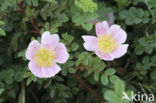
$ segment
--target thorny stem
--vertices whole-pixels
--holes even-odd
[[[140,86],[144,94],[147,94],[141,83],[139,83]]]
[[[75,72],[74,76],[79,82],[82,86],[91,92],[100,102],[100,103],[104,103],[104,100],[98,95],[96,91],[95,91],[88,85],[82,80],[80,76],[78,76]]]
[[[40,36],[40,32],[33,30],[31,31],[30,32],[30,33],[39,34]]]
[[[32,17],[31,22],[32,26],[34,27],[36,31],[33,33],[40,34],[41,35],[40,31],[38,27],[35,23],[33,18]]]
[[[40,31],[37,24],[35,23],[33,18],[31,18],[31,21],[30,19],[32,26],[36,29],[32,31],[31,32],[31,33],[40,34],[41,35]],[[26,14],[25,10],[22,5],[23,4],[23,0],[22,2],[18,3],[19,8],[20,8],[19,12],[23,13],[25,16]]]
[[[18,3],[19,8],[21,9],[18,11],[26,15],[26,13],[22,5],[23,4],[23,0],[22,2]]]

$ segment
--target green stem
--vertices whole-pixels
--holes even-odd
[[[145,88],[147,89],[151,89],[156,90],[156,87],[150,86],[144,84],[139,83],[139,84],[135,82],[131,82],[131,83],[136,85],[139,86],[140,86],[140,84]]]
[[[145,3],[152,17],[153,17],[151,9],[149,8],[147,0],[145,0]]]
[[[90,53],[91,56],[95,54],[93,51],[92,53]]]

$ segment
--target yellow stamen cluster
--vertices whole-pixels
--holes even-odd
[[[34,56],[34,58],[36,62],[39,67],[44,67],[53,66],[55,57],[55,53],[53,52],[49,49],[44,48],[40,48],[36,53]]]
[[[110,34],[105,34],[107,33],[104,34],[99,36],[98,39],[98,45],[97,43],[98,47],[98,51],[99,50],[103,53],[105,54],[110,53],[115,49],[116,49],[119,44],[114,42],[116,40],[112,38],[111,39]]]

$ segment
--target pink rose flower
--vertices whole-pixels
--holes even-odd
[[[102,59],[107,61],[111,61],[122,56],[127,52],[128,44],[123,44],[126,40],[127,39],[127,35],[125,31],[123,29],[122,30],[120,26],[115,24],[109,27],[108,23],[106,22],[108,21],[102,21],[104,22],[100,22],[96,24],[96,31],[97,37],[93,36],[82,36],[82,37],[84,40],[85,41],[84,46],[86,50],[91,51],[95,51],[95,54]]]
[[[30,61],[28,65],[29,68],[32,73],[36,76],[40,78],[48,78],[56,75],[61,69],[56,63],[64,63],[68,60],[69,56],[69,55],[65,46],[63,43],[59,43],[59,36],[56,34],[54,34],[50,35],[50,32],[44,32],[42,35],[41,40],[41,44],[36,40],[31,41],[31,42],[28,47],[26,53],[26,58]]]

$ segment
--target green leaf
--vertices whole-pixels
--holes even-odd
[[[86,13],[82,12],[78,9],[73,6],[72,7],[70,10],[70,11],[72,14],[72,20],[75,24],[75,26],[82,26],[85,30],[90,31],[92,29],[93,25],[94,24],[89,21],[94,20],[98,18],[98,14],[96,12],[92,13],[87,13],[89,12]]]
[[[62,75],[66,76],[67,75],[67,71],[66,68],[62,68],[61,72],[62,74]]]
[[[49,31],[49,22],[46,22],[45,25],[45,30],[48,31]]]
[[[97,4],[95,3],[91,0],[75,0],[75,5],[80,9],[81,9],[85,12],[95,12],[93,11],[97,10]]]
[[[6,34],[4,30],[0,28],[0,35],[5,36]]]
[[[72,36],[67,33],[63,33],[62,36],[62,38],[68,42],[69,45],[73,40],[74,39],[73,36]]]
[[[57,3],[56,0],[45,0],[45,1],[56,4]]]
[[[135,49],[135,53],[138,55],[140,55],[144,52],[144,48],[142,46],[138,45]]]
[[[5,100],[1,98],[0,99],[0,103],[4,103]]]
[[[4,59],[0,57],[0,65],[2,65],[4,61]]]
[[[24,57],[25,55],[26,49],[23,50],[17,53],[19,54],[16,56],[20,57]]]
[[[61,82],[65,80],[60,76],[56,75],[55,77],[56,81],[57,81]]]
[[[109,78],[110,82],[114,84],[118,79],[119,81],[119,77],[115,75],[111,75]]]
[[[32,80],[35,81],[36,81],[36,76],[34,75],[32,75]]]
[[[138,24],[142,22],[142,19],[141,18],[137,18],[134,20],[136,25],[137,24]]]
[[[48,79],[44,84],[44,88],[47,88],[51,85],[52,79]]]
[[[77,70],[73,68],[69,68],[68,71],[70,73],[75,73],[76,71]]]
[[[0,25],[3,25],[6,24],[2,21],[0,21]]]
[[[95,72],[94,74],[94,78],[97,82],[99,79],[99,72]]]
[[[113,0],[116,1],[119,7],[124,7],[128,6],[131,2],[128,0]]]
[[[1,96],[4,91],[4,88],[1,88],[0,90],[0,94]]]
[[[144,23],[148,22],[149,16],[148,17],[148,12],[145,12],[144,14],[144,10],[141,8],[130,7],[130,9],[129,10],[125,10],[121,11],[119,15],[121,17],[119,18],[126,21],[124,22],[128,25],[138,24],[142,22]]]
[[[69,59],[66,63],[67,68],[68,67],[70,67],[74,66],[75,61],[74,63],[74,61],[69,61]]]
[[[140,8],[137,10],[137,17],[138,17],[142,18],[144,15],[144,10]]]
[[[59,12],[58,17],[59,23],[61,24],[68,21],[69,19],[67,15],[65,14],[60,14]]]
[[[119,15],[121,19],[126,19],[129,15],[128,16],[128,11],[126,10],[122,10],[124,11],[121,11]]]
[[[86,65],[88,65],[89,62],[87,58],[83,60],[83,64]]]
[[[32,0],[33,6],[37,7],[38,5],[38,0]]]
[[[31,5],[31,0],[26,0],[26,2],[30,7]]]
[[[132,25],[134,23],[133,18],[127,18],[125,22],[127,25]]]
[[[32,75],[32,73],[31,72],[27,72],[25,73],[24,73],[23,77],[26,78]]]
[[[56,88],[60,89],[61,90],[67,90],[70,89],[66,86],[62,84],[57,84]]]
[[[145,39],[146,38],[140,38],[138,41],[141,46],[147,46],[148,44]]]
[[[156,70],[155,70],[151,73],[150,77],[151,75],[151,79],[156,80]]]
[[[118,103],[117,100],[118,102],[118,98],[116,94],[112,91],[106,91],[104,94],[104,98],[108,101],[110,102],[108,103]]]
[[[129,11],[129,15],[130,15],[135,16],[136,16],[136,14],[135,15],[133,14],[136,13],[137,10],[135,7],[130,7]]]
[[[85,23],[87,24],[82,24],[82,27],[88,31],[90,31],[92,29],[93,25],[92,23]]]
[[[53,98],[55,96],[56,88],[54,85],[51,89],[50,87],[50,97]]]
[[[142,61],[143,64],[149,64],[149,60],[150,60],[149,56],[145,56]]]
[[[64,40],[68,40],[69,39],[69,35],[66,33],[64,33],[63,32],[62,37]]]
[[[115,92],[118,96],[122,97],[123,93],[123,92],[125,89],[125,85],[123,81],[119,80],[115,82],[115,86],[114,89],[115,87]]]
[[[80,46],[76,43],[72,43],[71,47],[72,51],[76,51],[79,47]]]
[[[9,96],[15,99],[16,98],[16,94],[14,90],[10,90],[9,92]]]
[[[26,83],[27,86],[31,83],[33,79],[31,75],[27,80]]]
[[[50,30],[52,30],[49,32],[54,33],[58,32],[58,25],[56,24],[52,24],[53,26],[52,25]]]
[[[104,70],[106,66],[106,64],[102,61],[101,60],[99,61],[95,58],[94,57],[93,64],[93,68],[95,68],[95,71],[100,72]],[[99,63],[94,63],[94,62],[98,62]]]
[[[101,82],[105,87],[108,83],[108,77],[107,76],[103,74],[101,77]]]
[[[113,75],[115,73],[115,69],[111,68],[110,68],[105,71],[105,75]]]

